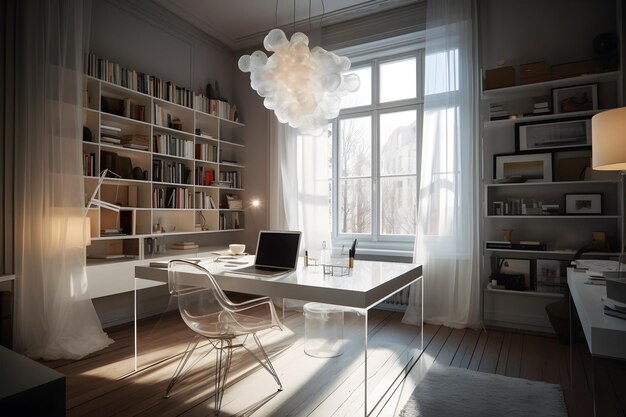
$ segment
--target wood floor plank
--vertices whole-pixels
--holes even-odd
[[[523,335],[518,333],[513,333],[511,337],[511,341],[510,348],[507,358],[506,370],[505,371],[505,376],[515,377],[519,377],[520,373],[524,339]]]
[[[206,364],[195,368],[180,382],[169,399],[162,398],[166,386],[187,343],[188,329],[177,314],[140,322],[140,336],[147,349],[142,354],[145,360],[156,360],[154,364],[136,373],[125,374],[125,370],[132,366],[132,325],[123,325],[106,331],[117,341],[108,348],[77,361],[63,360],[44,362],[67,375],[67,416],[160,416],[165,415],[204,416],[213,414],[213,353],[205,358]],[[285,391],[278,393],[272,377],[247,354],[237,355],[233,361],[220,415],[256,416],[353,416],[363,412],[359,394],[363,377],[358,344],[365,332],[355,319],[346,322],[346,337],[356,340],[341,357],[330,359],[309,358],[303,351],[304,318],[300,312],[287,312],[285,323],[294,333],[269,332],[261,337],[285,386]],[[425,350],[422,356],[403,381],[398,382],[396,389],[388,392],[373,414],[382,417],[394,417],[432,365],[464,367],[481,371],[562,384],[569,417],[586,417],[592,414],[591,380],[593,364],[585,342],[574,344],[571,370],[569,346],[559,345],[555,338],[504,330],[481,331],[425,325],[423,329]],[[368,380],[372,387],[390,384],[402,368],[403,359],[421,340],[415,326],[401,324],[401,314],[373,310],[368,321],[368,338],[372,349],[368,361]],[[598,388],[608,393],[598,411],[610,417],[626,415],[626,369],[610,365],[597,373]],[[209,351],[205,344],[199,351]],[[570,374],[575,380],[570,384]]]
[[[505,332],[504,336],[498,359],[496,368],[495,373],[501,375],[505,375],[506,370],[506,366],[510,349],[512,338],[512,334],[509,332]]]
[[[463,368],[468,368],[471,361],[472,356],[475,349],[481,333],[481,331],[470,329],[466,329],[463,338],[459,347],[456,352],[452,362],[451,366]]]
[[[450,366],[460,346],[467,329],[453,329],[437,357],[436,358],[436,362],[441,365]]]
[[[488,332],[482,331],[479,336],[479,338],[472,354],[471,360],[469,364],[468,369],[473,370],[478,370],[484,351],[487,342],[488,336]]]
[[[477,371],[489,373],[495,373],[504,337],[504,332],[497,330],[489,330],[487,340],[480,363]]]

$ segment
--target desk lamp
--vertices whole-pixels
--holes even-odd
[[[621,171],[621,182],[620,184],[622,192],[624,188],[624,176],[626,173],[626,107],[621,107],[596,114],[592,118],[592,167],[594,170],[611,171]],[[618,269],[621,265],[624,248],[623,241],[620,245],[620,251]],[[620,236],[623,240],[623,234],[621,231]],[[622,199],[621,203],[623,206],[624,202]]]

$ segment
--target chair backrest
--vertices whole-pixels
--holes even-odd
[[[180,313],[184,321],[193,329],[203,328],[205,333],[214,333],[223,335],[223,329],[220,330],[220,315],[230,310],[232,303],[221,289],[212,275],[206,268],[184,260],[173,260],[168,263],[168,285],[170,294],[176,296]]]

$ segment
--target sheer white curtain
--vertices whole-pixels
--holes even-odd
[[[300,136],[296,130],[278,122],[272,114],[270,134],[270,223],[271,229],[299,230],[303,233],[300,251],[308,250],[310,256],[317,256],[322,248],[322,242],[326,241],[329,249],[330,246],[329,164],[328,153],[331,139],[327,132],[319,136]]]
[[[421,172],[414,262],[423,264],[424,288],[424,321],[454,327],[478,327],[480,318],[478,243],[478,199],[475,190],[478,172],[477,154],[478,148],[475,128],[476,112],[475,108],[476,90],[474,79],[474,58],[472,12],[472,0],[439,0],[428,2],[425,54],[425,90]],[[403,321],[410,323],[418,323],[421,295],[418,288],[414,286],[409,307]]]
[[[16,348],[30,356],[47,359],[67,358],[76,360],[113,342],[104,333],[87,291],[85,261],[84,194],[82,172],[82,61],[89,25],[90,2],[81,0],[22,0],[17,3],[17,29],[16,118],[15,200],[16,290]]]

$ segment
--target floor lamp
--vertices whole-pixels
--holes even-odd
[[[592,118],[592,167],[594,170],[611,171],[621,171],[621,180],[620,184],[622,197],[621,204],[623,213],[624,205],[623,195],[624,185],[624,176],[626,173],[626,107],[621,107],[596,114]],[[624,224],[620,232],[620,251],[618,269],[621,265],[624,249],[624,234],[623,232]]]

